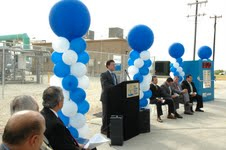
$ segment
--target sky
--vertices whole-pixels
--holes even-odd
[[[169,46],[176,42],[182,43],[186,51],[182,57],[184,61],[193,59],[195,17],[191,17],[187,18],[186,15],[195,15],[195,5],[189,7],[187,3],[194,3],[196,0],[80,0],[88,7],[91,17],[91,23],[89,29],[95,31],[95,39],[106,39],[108,36],[108,28],[113,27],[119,27],[124,29],[124,37],[128,36],[128,33],[135,25],[142,24],[146,25],[151,28],[154,34],[154,43],[149,49],[152,57],[155,57],[155,60],[172,60],[168,53]],[[45,40],[52,42],[57,37],[50,28],[48,18],[50,9],[59,0],[0,0],[0,16],[1,20],[0,27],[0,35],[27,33],[31,39],[34,38],[38,40]],[[201,14],[205,13],[207,15],[198,17],[197,30],[196,53],[196,60],[199,59],[197,52],[200,47],[205,45],[213,48],[214,26],[214,19],[210,19],[210,17],[215,15],[223,17],[217,20],[216,41],[215,54],[215,69],[222,69],[226,70],[225,55],[226,48],[224,47],[226,36],[226,6],[223,2],[226,0],[209,0],[206,4],[199,5],[199,13]],[[198,0],[202,2],[206,0]]]

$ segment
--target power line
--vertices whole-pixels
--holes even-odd
[[[222,14],[221,16],[218,16],[214,15],[216,16],[211,17],[213,16],[210,16],[210,19],[214,19],[214,33],[213,46],[213,63],[215,59],[215,48],[216,34],[216,28],[217,20],[218,18],[222,18]]]
[[[194,49],[193,56],[193,60],[195,60],[196,47],[196,43],[197,29],[197,17],[200,16],[205,16],[206,14],[205,13],[201,14],[198,14],[198,5],[205,4],[209,1],[205,0],[207,1],[200,1],[196,0],[196,2],[192,3],[188,3],[189,6],[196,5],[195,15],[189,15],[186,17],[195,17],[195,24],[194,39]]]

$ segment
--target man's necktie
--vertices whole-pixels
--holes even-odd
[[[114,85],[116,85],[116,77],[114,73],[111,73],[111,74],[113,81]]]

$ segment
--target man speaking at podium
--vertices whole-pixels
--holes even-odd
[[[115,73],[112,72],[115,70],[115,64],[114,60],[109,60],[106,62],[106,66],[107,70],[108,71],[101,73],[100,78],[102,90],[101,95],[100,101],[102,102],[102,120],[101,133],[107,135],[107,130],[109,125],[107,123],[107,105],[108,91],[109,89],[117,84],[117,79]]]

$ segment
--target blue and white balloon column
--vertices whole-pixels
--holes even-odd
[[[173,61],[171,61],[170,66],[170,75],[173,79],[174,76],[179,76],[179,82],[182,82],[184,79],[185,74],[183,70],[183,59],[181,57],[183,56],[184,52],[184,46],[180,43],[176,43],[172,44],[169,48],[169,55],[174,58],[176,59]]]
[[[89,79],[86,75],[87,71],[86,65],[89,60],[89,55],[86,51],[86,43],[82,36],[85,35],[89,28],[90,24],[90,15],[88,10],[86,6],[79,0],[61,0],[54,5],[51,9],[49,16],[49,22],[50,26],[53,31],[59,38],[51,44],[54,50],[51,57],[52,61],[54,65],[53,71],[55,75],[51,77],[50,81],[50,85],[53,85],[62,87],[64,96],[64,104],[62,109],[57,113],[66,126],[70,131],[74,138],[85,137],[88,131],[88,127],[86,124],[86,120],[85,115],[88,111],[90,106],[86,98],[86,94],[85,89],[89,88]]]
[[[150,53],[148,50],[151,46],[152,45],[154,40],[154,36],[152,31],[148,26],[144,25],[137,25],[131,29],[128,35],[128,42],[130,46],[133,50],[130,51],[128,62],[129,67],[128,68],[128,72],[130,77],[135,80],[139,80],[140,86],[140,107],[146,107],[149,103],[149,99],[152,95],[152,93],[150,89],[151,76],[149,72],[150,72],[150,68],[152,64],[152,62],[150,59]]]

